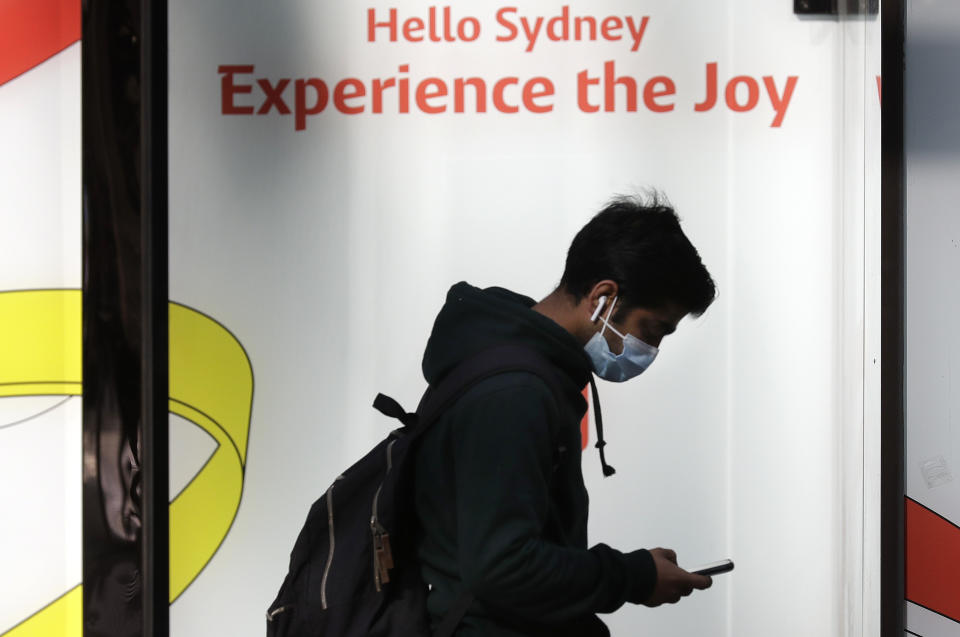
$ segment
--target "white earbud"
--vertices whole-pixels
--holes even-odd
[[[607,298],[606,296],[600,296],[598,301],[598,305],[591,317],[591,323],[596,321],[605,305]]]

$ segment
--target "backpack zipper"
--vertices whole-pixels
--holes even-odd
[[[287,606],[282,606],[275,609],[266,613],[266,617],[268,622],[272,622],[277,615],[287,611],[293,607],[292,605],[285,605]]]
[[[389,581],[388,571],[393,565],[388,533],[378,521],[378,502],[383,485],[382,481],[375,494],[372,504],[372,513],[370,523],[373,545],[373,570],[375,587],[378,593],[382,590],[382,584]],[[384,481],[392,468],[392,449],[397,440],[393,440],[387,446],[386,452],[387,460],[387,468]]]
[[[326,495],[328,512],[329,551],[321,582],[321,605],[324,610],[328,608],[326,590],[328,578],[331,567],[335,549],[334,517],[333,506],[333,492],[336,481],[342,480],[344,476],[341,474],[336,478],[334,482],[329,488]]]

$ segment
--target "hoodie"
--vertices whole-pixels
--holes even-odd
[[[603,544],[587,547],[588,498],[581,472],[580,422],[587,408],[581,392],[591,378],[592,362],[572,335],[549,318],[531,309],[535,301],[502,288],[479,289],[461,282],[452,287],[434,325],[422,362],[427,383],[435,384],[462,361],[484,349],[506,343],[519,343],[536,349],[557,367],[566,398],[560,402],[544,381],[531,372],[508,372],[476,383],[424,434],[416,451],[414,488],[417,515],[421,530],[417,549],[424,578],[431,587],[427,606],[435,626],[465,590],[475,597],[455,635],[492,637],[563,636],[591,637],[610,634],[595,613],[611,613],[626,602],[641,603],[652,594],[657,572],[648,550],[623,553]]]

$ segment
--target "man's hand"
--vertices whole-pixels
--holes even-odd
[[[676,554],[673,550],[661,548],[650,549],[657,571],[657,581],[653,592],[650,598],[643,602],[646,606],[655,607],[665,603],[676,603],[682,597],[690,595],[694,589],[707,589],[713,584],[710,577],[690,573],[680,568],[677,564]]]

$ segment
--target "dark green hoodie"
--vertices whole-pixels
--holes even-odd
[[[566,399],[560,405],[545,382],[532,373],[512,371],[475,384],[423,437],[416,454],[416,509],[423,533],[418,546],[424,577],[433,588],[427,604],[435,624],[465,589],[476,598],[458,629],[457,636],[509,637],[536,635],[590,637],[609,633],[595,614],[614,611],[626,602],[640,603],[651,595],[657,574],[651,555],[644,549],[625,554],[602,544],[587,548],[588,495],[582,480],[580,422],[587,407],[581,392],[590,379],[591,364],[581,345],[562,327],[531,308],[535,301],[501,288],[479,289],[462,282],[451,288],[428,341],[422,366],[427,382],[435,383],[464,359],[488,347],[513,341],[535,348],[557,366],[566,385]]]

